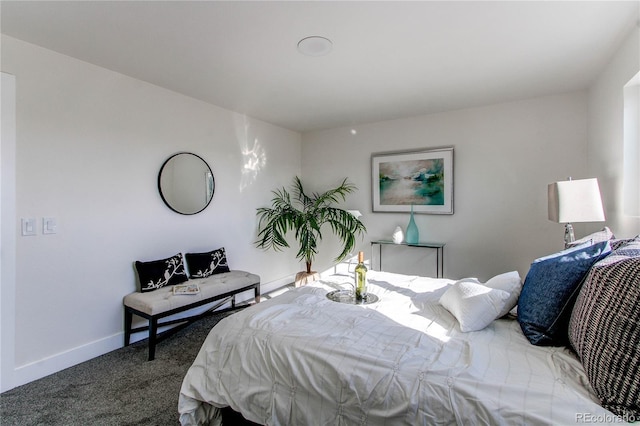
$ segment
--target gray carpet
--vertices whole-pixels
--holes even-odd
[[[147,361],[148,351],[146,339],[46,377],[0,394],[0,422],[1,426],[18,425],[22,426],[31,425],[119,425],[178,425],[177,401],[183,377],[191,365],[210,329],[221,319],[232,312],[228,312],[204,318],[169,337],[156,347],[156,357],[154,361]]]

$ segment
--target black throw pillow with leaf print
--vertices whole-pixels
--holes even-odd
[[[136,261],[135,265],[138,275],[141,287],[141,292],[147,292],[155,290],[165,286],[173,285],[185,282],[188,278],[184,268],[182,252],[171,257],[164,259],[146,262]]]
[[[190,275],[190,278],[205,278],[212,275],[231,271],[230,270],[228,265],[224,247],[219,249],[204,253],[186,253],[185,256]]]

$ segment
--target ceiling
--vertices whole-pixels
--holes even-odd
[[[0,2],[1,31],[5,34],[82,60],[247,115],[300,132],[405,117],[584,89],[589,85],[639,19],[639,1],[473,1],[469,2],[453,1],[301,1],[5,1]],[[333,49],[327,56],[302,56],[296,48],[299,39],[316,34],[333,40]]]

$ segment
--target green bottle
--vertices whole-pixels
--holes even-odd
[[[360,303],[364,301],[366,297],[366,290],[367,282],[366,277],[367,269],[364,263],[364,254],[361,250],[358,255],[358,263],[355,269],[355,298],[357,303]]]

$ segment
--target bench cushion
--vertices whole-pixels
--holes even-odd
[[[226,293],[235,291],[253,284],[259,284],[260,278],[258,275],[243,271],[234,270],[229,272],[214,275],[201,279],[191,279],[188,283],[197,283],[200,288],[200,292],[196,294],[182,295],[174,295],[172,286],[163,287],[153,291],[142,293],[138,292],[127,295],[124,299],[124,305],[149,315],[151,316],[163,313],[174,309],[179,308]]]

